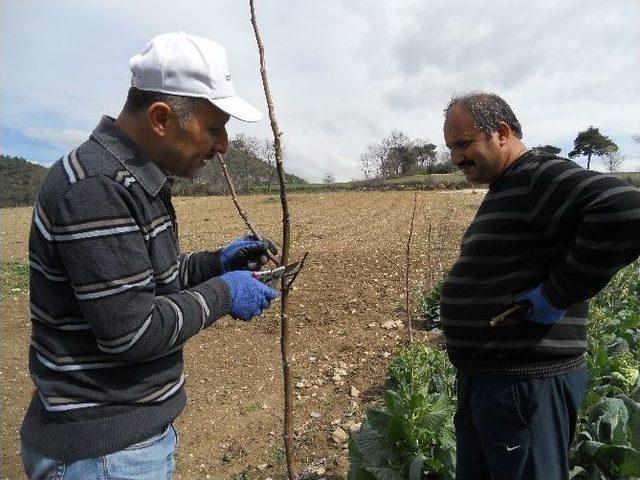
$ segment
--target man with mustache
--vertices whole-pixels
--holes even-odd
[[[460,256],[445,279],[441,299],[441,319],[449,357],[458,370],[457,381],[458,407],[455,420],[457,443],[457,479],[568,479],[568,453],[587,382],[585,363],[588,299],[598,293],[618,270],[635,260],[640,252],[640,191],[616,178],[581,168],[575,163],[537,149],[528,149],[522,141],[522,128],[510,106],[496,94],[475,92],[453,98],[445,110],[444,135],[452,160],[470,182],[487,184],[490,188],[461,242]],[[502,322],[491,320],[513,307],[520,308]]]
[[[206,160],[228,149],[226,125],[230,117],[249,122],[259,121],[263,115],[235,94],[224,49],[213,41],[179,32],[155,36],[141,53],[131,58],[132,84],[124,107],[117,119],[104,116],[87,141],[52,165],[36,200],[29,244],[32,330],[29,363],[36,390],[21,429],[23,463],[28,477],[78,479],[101,478],[157,479],[173,477],[176,437],[173,422],[186,405],[183,347],[186,341],[226,314],[245,320],[261,314],[279,294],[251,275],[266,262],[267,250],[276,251],[272,243],[247,235],[214,252],[180,252],[178,240],[178,225],[171,199],[172,176],[193,177]]]

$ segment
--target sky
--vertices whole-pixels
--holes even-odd
[[[567,156],[577,134],[592,125],[616,142],[625,158],[622,171],[640,171],[640,146],[631,139],[640,133],[640,0],[483,0],[479,1],[411,0],[256,0],[257,17],[265,46],[268,76],[286,154],[285,170],[311,181],[320,181],[328,172],[340,181],[362,178],[359,155],[394,129],[442,146],[443,111],[452,95],[479,89],[497,93],[510,104],[522,125],[525,145],[554,144]],[[227,49],[235,88],[243,98],[266,113],[267,109],[259,73],[258,53],[250,21],[248,0],[0,0],[0,152],[48,165],[86,139],[103,114],[118,116],[130,84],[129,58],[143,49],[152,36],[171,31],[183,31],[215,40]],[[232,119],[228,125],[230,137],[240,133],[263,139],[272,138],[268,119],[253,125]],[[595,169],[605,169],[597,159]]]

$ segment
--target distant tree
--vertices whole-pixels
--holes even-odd
[[[618,151],[607,154],[602,157],[605,168],[610,172],[614,173],[619,171],[620,167],[626,158],[619,153]]]
[[[436,158],[432,173],[442,174],[451,173],[457,170],[451,161],[451,157],[450,150],[442,143],[437,149],[435,153]]]
[[[329,172],[327,172],[323,177],[322,182],[325,184],[330,184],[335,183],[335,178],[333,174]]]
[[[392,130],[387,136],[383,138],[381,145],[384,153],[380,170],[383,177],[389,177],[397,175],[407,174],[408,172],[415,163],[415,159],[411,155],[410,148],[411,142],[408,136],[402,130]]]
[[[386,178],[401,175],[408,175],[418,167],[423,168],[429,168],[435,161],[435,145],[421,139],[411,140],[402,130],[393,130],[384,137],[380,143],[368,143],[365,153],[361,155],[361,167],[365,178]]]
[[[239,134],[230,141],[228,149],[224,157],[229,172],[233,180],[237,193],[247,193],[258,187],[268,186],[274,177],[273,145],[269,143],[247,135]],[[198,172],[198,176],[192,181],[185,179],[177,179],[172,188],[173,192],[177,195],[192,195],[221,194],[228,193],[228,187],[218,160],[210,161]],[[306,183],[303,179],[289,174],[285,174],[286,183]]]
[[[550,154],[557,155],[561,152],[562,149],[553,145],[540,145],[534,148],[545,152]]]
[[[635,143],[640,144],[640,134],[636,135],[635,134],[632,138]]]
[[[365,179],[378,178],[381,174],[381,166],[385,157],[385,153],[381,144],[369,143],[366,148],[366,151],[360,156],[361,166]]]
[[[268,139],[262,142],[258,150],[258,155],[260,159],[264,161],[267,165],[269,169],[269,173],[266,180],[267,189],[270,193],[272,184],[275,182],[277,173],[275,166],[275,150],[273,142]]]
[[[587,156],[587,169],[590,169],[591,158],[593,155],[601,157],[618,151],[618,146],[608,137],[600,133],[598,128],[590,126],[587,130],[580,132],[574,141],[574,149],[568,155],[570,159],[579,156]]]
[[[431,172],[436,162],[436,145],[422,139],[417,139],[412,142],[411,149],[412,154],[416,157],[416,164],[425,169],[426,171]]]

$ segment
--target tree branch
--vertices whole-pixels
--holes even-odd
[[[241,207],[238,201],[234,185],[225,162],[221,154],[217,151],[217,157],[221,166],[227,183],[234,203],[239,214],[248,228],[256,238],[262,240],[263,236],[259,234],[246,214]],[[273,253],[267,249],[267,255],[272,262],[277,265],[280,265],[280,263]]]
[[[410,305],[410,286],[411,244],[413,233],[417,204],[417,193],[414,196],[414,203],[409,232],[406,246],[405,269],[405,306],[409,339],[409,343],[413,343],[412,324]]]

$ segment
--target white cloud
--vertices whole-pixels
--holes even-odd
[[[293,2],[289,0],[257,1],[258,19],[265,44],[268,74],[287,155],[287,170],[317,182],[325,172],[332,172],[339,181],[360,176],[359,157],[369,142],[377,141],[394,127],[438,144],[442,143],[442,111],[452,93],[476,89],[492,90],[508,99],[521,121],[527,145],[554,143],[570,149],[577,133],[592,124],[618,142],[628,159],[640,157],[640,146],[627,141],[631,135],[640,133],[638,106],[640,102],[640,2],[633,0],[574,0],[529,2],[504,0],[471,1],[419,0],[328,0],[321,2]],[[45,2],[6,0],[0,3],[1,103],[0,126],[24,131],[30,127],[41,138],[74,138],[70,131],[91,131],[102,114],[118,115],[129,83],[128,61],[155,33],[180,30],[216,39],[227,47],[236,88],[245,99],[266,111],[258,69],[257,51],[249,19],[248,2],[235,0],[204,1],[126,0],[49,0]],[[256,125],[230,122],[230,134],[241,132],[264,138],[271,135],[268,120]]]
[[[90,132],[74,129],[55,130],[47,128],[27,127],[22,132],[25,137],[42,141],[64,149],[70,149],[87,140],[89,136]]]

